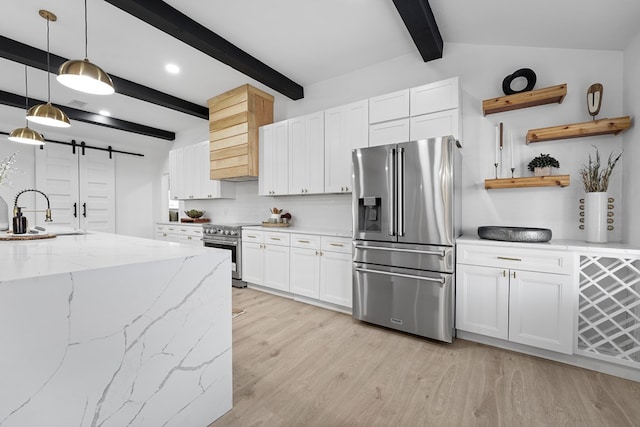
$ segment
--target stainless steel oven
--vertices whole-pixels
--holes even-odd
[[[231,252],[232,272],[232,285],[235,287],[246,287],[246,282],[242,281],[242,225],[256,225],[254,224],[223,224],[225,225],[205,223],[203,226],[203,242],[205,247],[209,247],[228,250]]]

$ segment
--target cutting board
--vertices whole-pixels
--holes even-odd
[[[49,233],[41,234],[25,234],[15,235],[11,233],[4,232],[0,232],[0,241],[12,241],[33,240],[37,240],[55,238],[56,234]]]

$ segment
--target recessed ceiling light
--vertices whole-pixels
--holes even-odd
[[[165,70],[170,73],[173,74],[177,74],[180,72],[180,68],[177,65],[173,64],[168,64],[165,66]]]
[[[111,113],[109,111],[105,110],[101,110],[100,109],[99,114],[103,116],[107,116],[107,117],[111,115]]]

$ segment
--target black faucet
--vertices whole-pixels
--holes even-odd
[[[27,189],[18,193],[15,198],[14,204],[14,208],[13,212],[15,217],[18,211],[18,200],[19,196],[26,192],[34,192],[42,194],[45,198],[47,202],[47,208],[45,212],[45,222],[52,222],[50,203],[48,196],[43,192],[39,190],[33,189]],[[42,212],[34,210],[35,211],[22,211],[25,212]]]

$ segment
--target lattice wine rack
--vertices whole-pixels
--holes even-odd
[[[634,367],[640,367],[640,258],[625,259],[607,256],[580,255],[580,262],[578,332],[577,354],[609,361]]]

